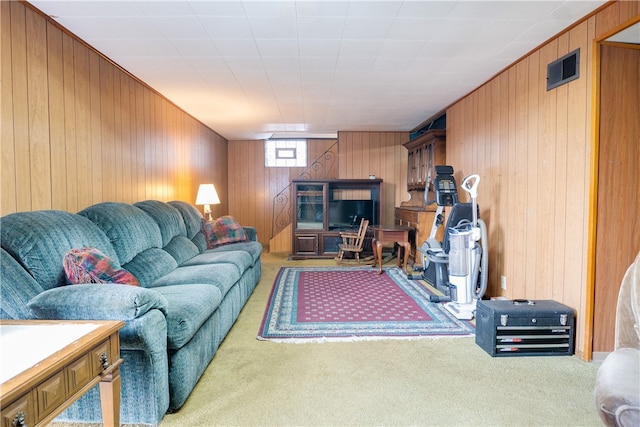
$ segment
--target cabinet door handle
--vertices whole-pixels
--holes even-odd
[[[109,366],[109,364],[107,354],[106,352],[102,352],[100,355],[99,359],[102,366],[103,370],[108,368]]]
[[[13,420],[12,421],[12,426],[15,427],[27,427],[26,421],[25,418],[25,413],[22,411],[18,411],[20,412],[17,412]]]

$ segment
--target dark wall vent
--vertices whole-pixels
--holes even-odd
[[[579,61],[580,49],[577,49],[547,65],[547,90],[550,90],[575,79],[579,78]]]

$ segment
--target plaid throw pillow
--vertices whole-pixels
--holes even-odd
[[[205,237],[208,249],[212,249],[218,246],[235,242],[247,241],[248,237],[244,229],[237,221],[234,217],[226,215],[211,221],[207,221],[203,219],[202,227],[202,231]]]
[[[79,249],[72,249],[66,253],[63,259],[63,264],[67,282],[71,284],[90,283],[109,283],[124,284],[136,286],[141,286],[135,276],[125,269],[121,268],[112,260],[96,248],[88,247],[84,247]]]

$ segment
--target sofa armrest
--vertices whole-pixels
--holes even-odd
[[[258,241],[257,238],[257,228],[250,226],[243,226],[243,228],[245,231],[250,241]]]
[[[153,290],[135,286],[116,284],[81,284],[57,287],[41,293],[30,300],[28,306],[35,316],[40,319],[73,320],[131,320],[139,317],[151,310],[157,309],[166,314],[168,303],[164,296]]]

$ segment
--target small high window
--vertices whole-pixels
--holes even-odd
[[[307,167],[307,140],[276,139],[265,140],[265,167]]]

